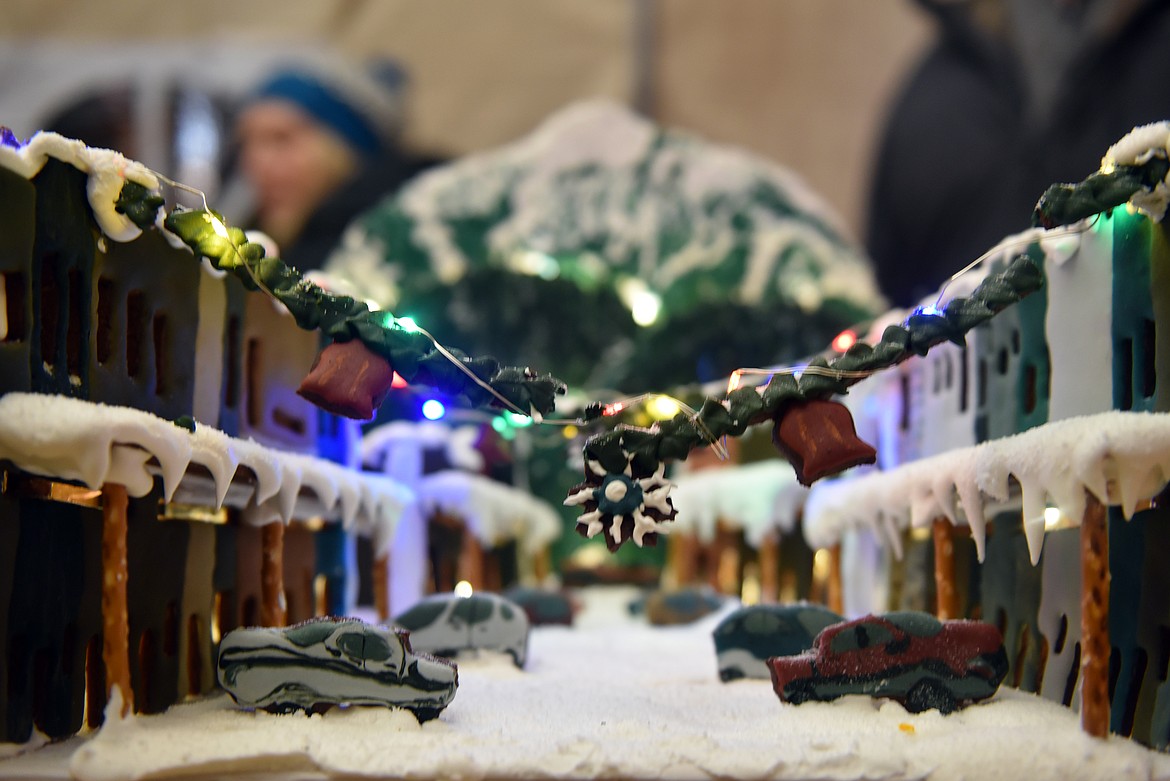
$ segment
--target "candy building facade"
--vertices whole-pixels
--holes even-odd
[[[806,536],[812,546],[833,548],[843,556],[844,606],[850,614],[900,607],[942,610],[940,586],[930,569],[953,548],[949,565],[959,573],[958,593],[949,595],[951,617],[976,615],[997,624],[1005,634],[1011,666],[1007,683],[1080,708],[1082,677],[1080,518],[1061,511],[1093,483],[1087,475],[1100,471],[1101,494],[1108,485],[1108,592],[1110,730],[1160,747],[1170,743],[1170,691],[1165,684],[1170,648],[1170,613],[1159,555],[1167,540],[1166,509],[1157,496],[1169,475],[1159,464],[1170,443],[1158,440],[1159,417],[1133,419],[1147,459],[1124,455],[1120,419],[1084,417],[1109,412],[1170,412],[1165,379],[1170,368],[1170,250],[1165,225],[1124,204],[1047,233],[1035,230],[1008,239],[990,253],[985,267],[991,271],[1022,250],[1043,264],[1045,287],[968,334],[965,345],[946,344],[854,386],[847,398],[861,435],[878,448],[878,468],[815,487],[805,508]],[[1100,461],[1085,469],[1070,444],[1105,437]],[[977,271],[958,279],[925,307],[961,294],[982,275]],[[875,579],[873,561],[887,560],[890,580]],[[1017,444],[1035,448],[1026,459],[1011,460]],[[1073,425],[1086,427],[1071,440],[1062,431]],[[893,311],[876,329],[907,314]],[[1028,431],[1027,441],[1011,436]],[[990,463],[995,452],[1004,464]]]
[[[357,457],[355,424],[318,410],[294,392],[317,351],[317,335],[298,329],[264,297],[246,292],[240,283],[168,244],[159,230],[139,235],[112,208],[124,178],[150,179],[146,171],[116,155],[44,134],[26,148],[0,148],[0,200],[4,211],[0,247],[0,401],[18,403],[34,394],[78,401],[69,411],[41,410],[42,415],[73,414],[101,425],[106,404],[141,411],[141,426],[163,425],[160,448],[188,431],[167,421],[193,420],[195,429],[219,429],[219,464],[214,474],[196,458],[129,498],[127,543],[130,670],[137,709],[155,713],[185,696],[213,690],[214,643],[231,627],[262,622],[262,531],[275,520],[292,521],[282,539],[284,619],[295,621],[325,612],[345,613],[354,580],[352,530],[386,533],[397,512],[391,481],[381,478],[373,490],[347,469]],[[24,742],[34,728],[56,738],[99,723],[106,698],[102,658],[101,579],[102,491],[80,484],[77,474],[25,463],[45,443],[38,439],[36,416],[22,420],[16,403],[5,407],[0,504],[0,669],[0,742]],[[78,459],[117,457],[121,443],[71,443]],[[167,459],[149,449],[142,471],[163,477]]]

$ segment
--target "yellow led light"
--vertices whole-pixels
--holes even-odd
[[[681,408],[678,402],[669,396],[659,395],[651,399],[647,404],[648,409],[653,416],[658,419],[669,419],[674,417],[679,412]]]

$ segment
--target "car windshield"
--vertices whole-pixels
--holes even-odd
[[[449,603],[446,599],[422,601],[395,619],[395,623],[409,630],[416,630],[429,625],[445,610]]]
[[[842,654],[854,652],[876,646],[882,646],[894,639],[893,635],[885,625],[876,621],[863,621],[844,628],[833,636],[830,645],[830,651],[835,654]]]
[[[920,637],[931,637],[940,633],[944,625],[935,617],[925,613],[910,611],[900,611],[885,614],[884,618],[902,630],[909,634]]]

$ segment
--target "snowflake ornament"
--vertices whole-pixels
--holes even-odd
[[[589,539],[603,532],[608,547],[612,553],[631,539],[639,547],[656,544],[657,534],[666,532],[664,525],[675,517],[676,511],[668,495],[672,485],[664,476],[665,465],[660,462],[652,474],[635,476],[631,456],[627,454],[627,464],[621,473],[609,473],[597,460],[587,459],[585,467],[586,481],[572,488],[564,502],[565,506],[582,506],[584,512],[578,520],[578,531]]]

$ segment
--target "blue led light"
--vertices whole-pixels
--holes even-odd
[[[440,420],[445,414],[445,407],[440,401],[433,399],[429,399],[422,404],[422,414],[429,420]]]

